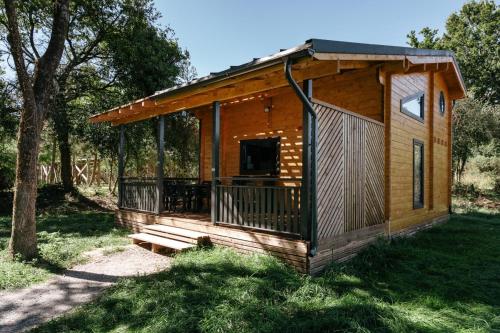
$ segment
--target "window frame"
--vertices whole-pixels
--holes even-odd
[[[443,91],[440,91],[439,100],[439,114],[443,117],[446,111],[446,99]]]
[[[274,137],[260,138],[240,140],[239,143],[240,157],[239,162],[239,171],[240,175],[249,176],[264,176],[268,175],[273,176],[278,176],[281,171],[281,137],[277,136],[279,137]],[[261,142],[263,141],[271,141],[275,142],[276,146],[276,166],[274,170],[254,171],[256,170],[243,170],[243,153],[242,144],[254,142]]]
[[[425,149],[423,141],[417,139],[413,139],[412,152],[412,178],[413,196],[412,194],[413,209],[420,209],[424,207],[425,201]],[[421,187],[420,191],[421,195],[421,202],[417,203],[415,199],[415,189],[416,191],[415,184],[415,147],[420,145],[421,149],[421,165],[420,169],[421,179]]]
[[[425,92],[421,91],[420,91],[416,93],[405,97],[400,100],[400,112],[422,123],[424,123],[425,115]],[[418,116],[410,112],[405,111],[404,107],[403,109],[403,104],[414,99],[422,99],[422,103],[420,105],[420,112],[421,116]]]

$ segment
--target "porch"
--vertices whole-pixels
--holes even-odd
[[[135,232],[132,237],[136,237],[134,242],[155,251],[162,249],[179,251],[199,245],[212,244],[231,247],[242,253],[269,253],[285,261],[299,271],[304,273],[308,271],[308,260],[309,242],[293,237],[288,237],[281,234],[245,227],[222,224],[213,224],[208,213],[173,213],[165,212],[160,215],[122,209],[115,212],[116,223]]]

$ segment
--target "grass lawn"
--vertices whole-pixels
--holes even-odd
[[[413,238],[393,241],[390,245],[382,241],[345,264],[334,265],[321,276],[313,278],[299,274],[272,257],[261,255],[240,255],[228,249],[218,248],[194,251],[177,256],[172,269],[152,276],[125,279],[102,295],[99,299],[37,329],[36,332],[495,332],[500,331],[500,215],[470,213],[466,215],[455,215],[448,223],[420,233]]]
[[[85,260],[83,253],[96,248],[105,247],[111,247],[117,249],[117,247],[128,243],[124,237],[128,232],[122,229],[115,228],[113,221],[113,214],[109,213],[85,212],[75,212],[68,214],[46,214],[38,217],[37,222],[39,258],[30,262],[11,261],[7,257],[7,250],[11,229],[11,216],[0,216],[0,290],[23,287],[46,280],[50,276]]]

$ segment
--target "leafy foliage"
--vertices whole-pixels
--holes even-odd
[[[448,49],[454,52],[461,69],[466,85],[470,93],[467,99],[457,102],[453,110],[453,164],[459,181],[463,173],[467,162],[482,146],[492,142],[500,142],[500,112],[499,108],[500,94],[500,8],[494,1],[483,0],[479,1],[470,1],[463,5],[460,11],[452,14],[448,17],[444,34],[440,37],[438,30],[425,27],[419,32],[420,39],[415,31],[411,31],[408,35],[408,44],[414,47],[436,49]]]
[[[419,39],[415,31],[411,31],[408,35],[408,44],[414,47],[436,49],[448,49],[454,52],[461,69],[466,85],[471,92],[473,97],[483,99],[492,104],[500,104],[500,6],[491,0],[483,0],[479,1],[471,1],[464,4],[460,11],[452,14],[447,18],[445,34],[438,36],[438,30],[425,27],[419,32],[423,39]]]
[[[500,124],[500,107],[489,105],[476,99],[468,99],[458,101],[453,110],[453,127],[452,131],[453,139],[453,156],[454,168],[458,176],[459,181],[467,162],[480,146],[491,142],[493,138],[500,139],[500,134],[499,130]]]
[[[0,67],[0,191],[12,188],[15,178],[15,163],[16,157],[14,144],[14,140],[17,129],[18,119],[18,113],[12,95],[12,88],[2,78],[3,72]]]

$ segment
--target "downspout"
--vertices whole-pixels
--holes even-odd
[[[310,180],[311,184],[310,203],[311,201],[310,210],[310,220],[311,218],[310,227],[310,249],[309,256],[315,256],[317,252],[317,191],[316,187],[317,185],[316,181],[317,169],[316,157],[317,147],[317,116],[311,103],[311,102],[297,83],[293,78],[291,72],[291,67],[293,62],[293,58],[287,57],[285,63],[285,75],[288,82],[296,94],[302,102],[303,105],[312,118],[311,135],[311,170]]]

